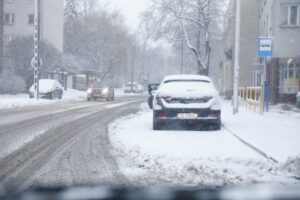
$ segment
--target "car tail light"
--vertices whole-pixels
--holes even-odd
[[[165,114],[160,114],[159,113],[158,118],[167,118],[167,115]]]
[[[212,113],[207,116],[212,117],[216,118],[218,116],[216,114]]]
[[[167,95],[163,95],[159,94],[155,97],[158,99],[163,99],[167,101],[171,100],[171,96]]]

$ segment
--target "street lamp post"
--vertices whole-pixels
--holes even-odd
[[[240,0],[236,0],[236,11],[235,36],[235,42],[234,65],[234,72],[233,87],[234,85],[233,92],[233,114],[237,114],[238,112],[238,101],[239,101],[238,97],[238,93],[239,75],[239,64],[240,44],[240,12],[241,4]]]

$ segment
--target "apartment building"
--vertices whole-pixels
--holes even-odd
[[[284,102],[295,102],[296,94],[300,89],[300,0],[261,0],[260,11],[259,35],[265,37],[272,37],[274,46],[273,49],[273,56],[267,59],[267,79],[270,83],[271,93],[271,103]],[[261,58],[261,64],[263,62]]]
[[[4,17],[3,13],[4,9],[3,0],[0,0],[0,47],[4,46],[3,45],[3,15]],[[0,48],[0,75],[2,72],[3,68],[2,64],[4,63],[2,63],[3,55],[3,48]]]
[[[34,26],[35,0],[4,0],[4,20],[3,18],[4,26],[4,49],[6,44],[14,38],[18,36],[29,36],[34,34],[35,27]],[[41,39],[47,41],[60,51],[63,52],[63,34],[64,12],[64,0],[40,0],[41,4],[40,33]]]
[[[257,62],[257,58],[256,54],[257,50],[257,40],[259,33],[259,16],[260,0],[241,0],[241,19],[240,42],[240,69],[239,74],[240,76],[239,85],[244,87],[253,85],[253,64]],[[225,16],[224,21],[224,32],[223,36],[224,48],[224,56],[221,67],[222,75],[222,87],[221,92],[226,96],[231,97],[232,93],[233,83],[232,85],[233,77],[234,56],[235,34],[235,20],[236,0],[230,0]]]

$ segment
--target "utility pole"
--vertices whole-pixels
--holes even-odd
[[[233,83],[234,81],[233,96],[233,114],[237,114],[238,112],[238,108],[239,104],[238,93],[239,75],[239,64],[240,44],[240,17],[241,2],[240,0],[236,0],[236,17],[235,22],[236,20],[235,27],[235,43],[234,66],[234,78]]]
[[[136,49],[135,44],[132,48],[131,46],[131,60],[132,58],[131,63],[131,92],[133,92],[133,85],[135,77],[135,63]]]
[[[34,76],[34,94],[37,100],[39,99],[39,72],[40,64],[39,49],[40,31],[40,0],[35,0],[35,24],[34,43],[34,56],[33,60]]]
[[[182,36],[181,41],[181,74],[184,74],[184,65],[183,67],[184,63],[184,40]]]

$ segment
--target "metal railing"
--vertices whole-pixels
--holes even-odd
[[[262,115],[263,111],[263,103],[264,101],[263,96],[264,96],[262,87],[240,87],[239,90],[239,99],[240,105],[251,111],[252,110],[255,112],[259,111]]]

